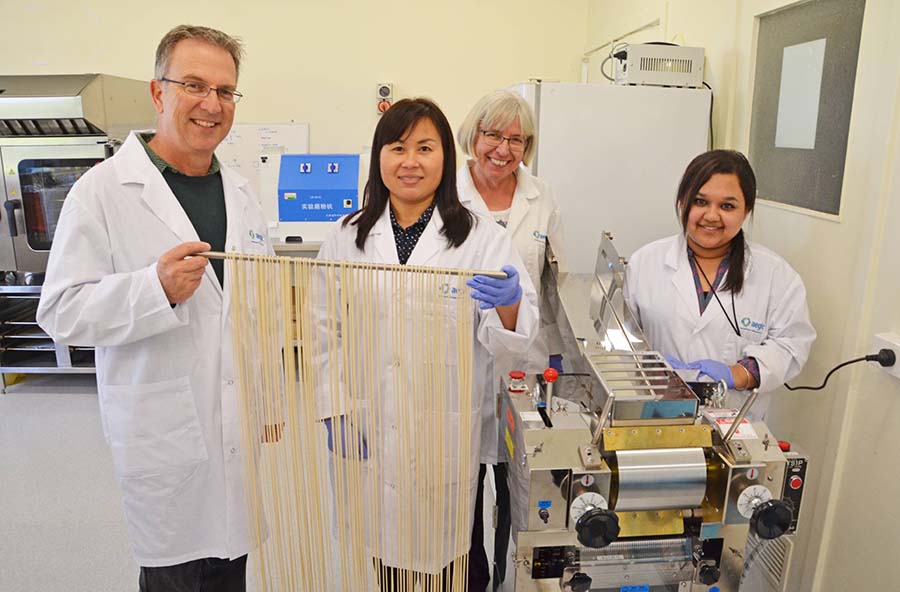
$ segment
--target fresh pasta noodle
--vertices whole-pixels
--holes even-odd
[[[400,592],[466,591],[474,476],[479,467],[471,460],[480,438],[480,425],[473,423],[473,359],[477,309],[463,287],[474,271],[231,254],[227,259],[239,410],[242,419],[243,463],[250,529],[259,549],[256,559],[260,591],[388,590]]]

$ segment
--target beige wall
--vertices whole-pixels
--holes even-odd
[[[757,209],[750,236],[780,253],[802,274],[807,286],[812,317],[819,335],[806,368],[795,383],[817,383],[837,362],[871,352],[871,334],[900,329],[900,310],[895,306],[900,292],[900,237],[894,229],[900,227],[900,182],[894,173],[900,166],[897,138],[900,131],[900,42],[895,32],[900,21],[900,7],[892,0],[868,0],[861,44],[840,217],[823,217],[762,202]],[[900,578],[900,563],[895,556],[900,543],[900,477],[894,468],[893,455],[900,445],[900,383],[872,365],[851,367],[835,375],[826,390],[809,393],[780,392],[769,414],[774,433],[805,448],[814,458],[803,513],[802,533],[797,538],[789,590],[895,589]],[[590,0],[589,49],[659,17],[660,27],[635,36],[637,41],[662,40],[706,47],[707,79],[716,91],[716,145],[748,150],[756,16],[794,3],[786,0],[642,0],[633,6],[612,0]]]
[[[372,131],[377,121],[375,87],[378,82],[394,82],[395,97],[427,95],[439,102],[455,128],[475,101],[485,92],[533,77],[569,81],[577,80],[586,36],[587,0],[431,0],[419,2],[376,2],[365,0],[236,1],[194,2],[163,0],[144,2],[35,0],[5,3],[0,26],[5,74],[26,74],[99,72],[143,79],[153,77],[153,54],[160,37],[170,28],[181,23],[205,24],[242,37],[249,53],[241,74],[240,89],[247,96],[238,107],[237,122],[309,121],[312,151],[359,151],[370,144]]]

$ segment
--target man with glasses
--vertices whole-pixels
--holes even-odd
[[[65,201],[53,242],[37,321],[57,342],[95,346],[100,411],[122,497],[129,532],[140,571],[141,592],[244,591],[247,554],[252,546],[241,472],[243,451],[232,353],[227,277],[221,260],[209,260],[200,254],[208,250],[271,254],[264,217],[247,182],[217,160],[213,152],[230,131],[238,99],[238,73],[243,50],[239,41],[217,30],[194,26],[180,26],[167,33],[158,46],[150,94],[159,116],[155,132],[131,134],[116,155],[87,172],[73,187]]]

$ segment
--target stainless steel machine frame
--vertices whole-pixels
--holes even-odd
[[[742,426],[735,435],[718,425],[721,412],[704,407],[682,379],[659,354],[650,350],[622,295],[624,268],[607,234],[601,245],[595,272],[591,278],[566,278],[559,288],[560,322],[581,321],[583,326],[571,326],[578,353],[574,356],[576,371],[551,384],[539,377],[506,381],[500,387],[500,448],[508,455],[515,550],[515,591],[530,591],[738,591],[747,558],[747,539],[752,532],[762,544],[796,530],[807,458],[793,453],[787,456],[764,423],[740,423],[755,396],[731,419]],[[589,317],[569,307],[582,307],[588,302]],[[573,298],[570,280],[583,294]],[[598,338],[583,339],[594,330]]]

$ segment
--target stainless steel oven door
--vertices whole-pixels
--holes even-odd
[[[6,189],[0,234],[0,251],[6,251],[6,245],[11,243],[14,257],[14,267],[5,265],[0,269],[37,272],[45,271],[50,248],[64,200],[75,181],[95,164],[104,160],[105,152],[104,144],[93,144],[3,146],[0,150]],[[0,254],[0,262],[7,264],[9,260],[8,255]]]

